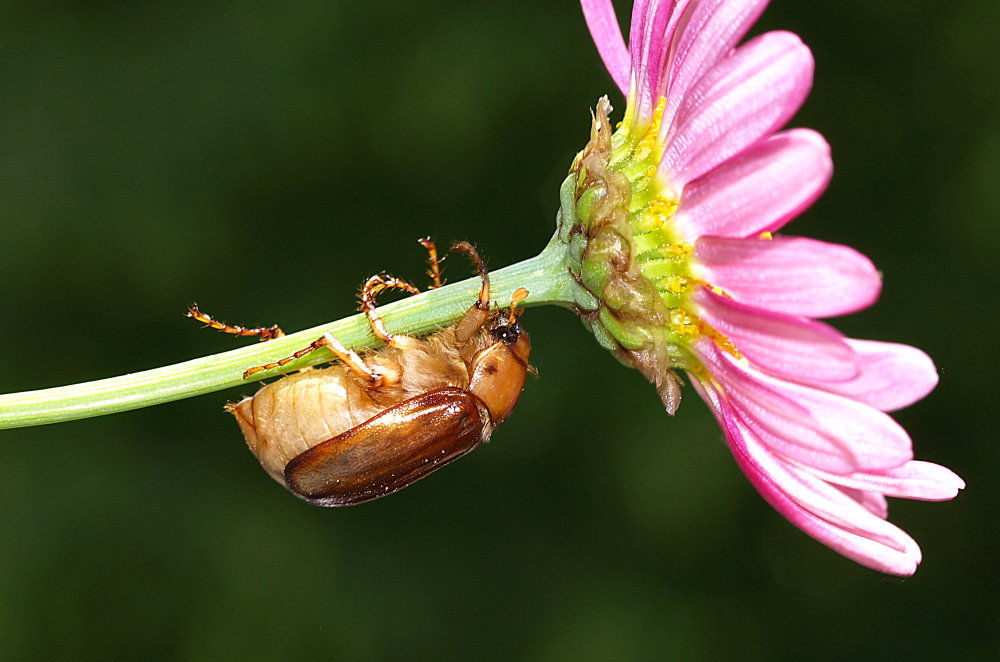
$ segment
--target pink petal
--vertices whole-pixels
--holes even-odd
[[[662,126],[670,126],[679,107],[692,85],[702,77],[704,73],[735,47],[766,7],[768,0],[703,0],[694,5],[691,15],[676,38],[676,46],[669,74],[669,82],[666,96],[667,100]]]
[[[875,473],[857,472],[847,475],[830,474],[811,467],[802,468],[828,482],[851,489],[882,493],[887,496],[930,501],[940,501],[953,499],[966,483],[955,473],[943,466],[923,461],[910,461],[899,467]]]
[[[661,3],[657,0],[635,0],[632,7],[632,12],[630,21],[629,42],[628,50],[632,59],[633,70],[637,70],[636,65],[642,61],[639,57],[644,50],[648,38],[646,34],[648,25],[650,21],[650,11],[656,8],[652,5]]]
[[[740,238],[756,236],[761,232],[777,230],[813,203],[828,185],[832,171],[829,147],[820,134],[806,129],[796,129],[768,137],[741,154],[684,187],[679,207],[672,220],[689,241],[707,235]]]
[[[795,34],[784,32],[770,32],[753,39],[719,62],[696,83],[682,103],[666,140],[666,148],[660,166],[662,175],[670,186],[679,191],[688,183],[740,153],[787,122],[800,106],[811,87],[813,64],[811,53]]]
[[[669,70],[667,65],[671,52],[675,31],[691,0],[638,0],[633,7],[629,49],[632,60],[632,68],[636,86],[636,115],[641,118],[651,118],[654,107],[660,97],[664,96]]]
[[[720,386],[736,415],[769,449],[803,465],[833,474],[848,475],[859,471],[878,472],[897,467],[912,459],[911,441],[904,429],[882,412],[847,398],[770,376],[733,358],[705,337],[692,346],[701,362]]]
[[[815,539],[841,554],[867,567],[886,573],[901,575],[912,575],[921,559],[919,547],[908,535],[844,493],[816,478],[795,470],[771,454],[729,408],[728,403],[712,390],[692,379],[697,389],[716,414],[738,465],[764,499],[793,524]]]
[[[852,499],[856,501],[867,510],[877,517],[882,519],[886,519],[888,512],[888,505],[887,500],[883,494],[875,492],[869,492],[840,487],[841,491],[848,495]]]
[[[797,380],[802,374],[818,381],[846,381],[855,378],[858,372],[855,353],[839,333],[827,325],[800,317],[788,316],[751,307],[715,293],[700,286],[692,298],[699,307],[698,315],[701,319],[730,340],[744,357],[757,366],[771,373]]]
[[[623,94],[628,94],[631,62],[611,0],[580,0],[588,28],[604,64],[610,75]]]
[[[867,258],[849,247],[796,237],[776,237],[772,240],[701,237],[694,245],[700,278],[745,304],[787,314],[811,317],[825,317],[849,313],[872,305],[881,291],[881,279],[877,270]]]
[[[825,389],[851,398],[883,411],[891,411],[905,407],[921,399],[934,389],[938,381],[937,371],[930,357],[917,348],[901,344],[852,339],[847,340],[859,357],[859,373],[855,379],[845,382],[820,385]]]
[[[758,448],[756,454],[734,454],[740,467],[765,499],[794,525],[835,551],[865,566],[885,573],[908,576],[914,573],[921,560],[921,552],[916,542],[902,530],[876,515],[844,494],[842,499],[835,498],[838,491],[819,480],[811,482],[785,468]]]

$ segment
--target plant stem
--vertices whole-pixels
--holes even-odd
[[[247,368],[275,361],[305,347],[328,330],[347,347],[364,348],[376,345],[364,314],[308,329],[276,339],[227,352],[132,374],[73,385],[12,394],[0,395],[0,428],[24,427],[78,419],[126,411],[212,392],[332,360],[332,355],[325,349],[320,349],[280,368],[256,373],[247,381],[241,375]],[[555,237],[538,256],[490,273],[492,299],[502,305],[509,301],[513,291],[521,286],[531,293],[523,305],[568,304],[573,302],[573,283],[565,264],[565,247]],[[378,310],[392,332],[420,336],[460,319],[475,299],[480,285],[478,278],[472,278],[384,306]]]

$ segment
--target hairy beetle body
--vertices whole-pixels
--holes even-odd
[[[250,448],[269,475],[305,501],[322,506],[353,505],[397,491],[487,442],[495,428],[509,415],[520,395],[529,366],[530,340],[519,324],[514,306],[528,294],[523,289],[514,294],[509,313],[489,309],[489,278],[473,246],[462,243],[455,247],[473,257],[484,282],[479,298],[459,321],[422,339],[388,334],[374,308],[374,294],[389,287],[416,293],[414,286],[387,276],[371,277],[362,290],[362,307],[368,315],[374,332],[387,346],[361,355],[345,348],[328,334],[292,357],[297,357],[324,345],[341,360],[328,368],[303,370],[266,385],[255,394],[229,406]],[[192,316],[223,330],[231,328],[246,336],[246,329],[217,323],[193,308]],[[425,239],[431,254],[432,277],[440,282],[433,245]],[[285,360],[248,370],[247,374],[284,364]],[[281,335],[273,326],[268,333]]]

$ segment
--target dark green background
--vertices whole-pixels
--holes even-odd
[[[937,360],[943,383],[927,400],[897,416],[913,435],[918,457],[946,463],[966,478],[970,488],[952,503],[893,502],[891,518],[921,542],[926,561],[912,580],[884,577],[841,558],[794,529],[760,499],[735,467],[706,409],[691,390],[674,420],[664,415],[653,389],[602,351],[568,312],[550,307],[527,312],[540,376],[528,384],[516,414],[478,452],[398,495],[354,509],[326,510],[303,505],[265,477],[221,406],[247,388],[110,417],[0,433],[0,659],[293,660],[694,660],[997,659],[998,604],[995,400],[1000,123],[997,80],[1000,4],[982,1],[776,0],[756,29],[794,29],[813,48],[818,63],[814,93],[792,124],[818,128],[833,146],[837,174],[824,198],[786,231],[851,244],[869,254],[886,276],[880,304],[836,324],[851,335],[918,344]],[[474,240],[495,267],[537,254],[553,230],[558,185],[588,133],[590,108],[604,92],[624,108],[594,50],[575,2],[315,2],[5,3],[0,9],[0,183],[1,391],[18,391],[118,375],[234,348],[240,341],[201,330],[181,315],[192,300],[224,319],[299,329],[350,314],[360,280],[381,268],[419,280],[423,266],[417,236]]]

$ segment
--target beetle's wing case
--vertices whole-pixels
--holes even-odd
[[[288,463],[284,473],[286,485],[302,498],[317,505],[342,506],[364,502],[399,490],[474,449],[489,437],[493,426],[484,404],[475,396],[461,388],[445,387],[427,392],[389,408],[367,421],[302,453]]]

